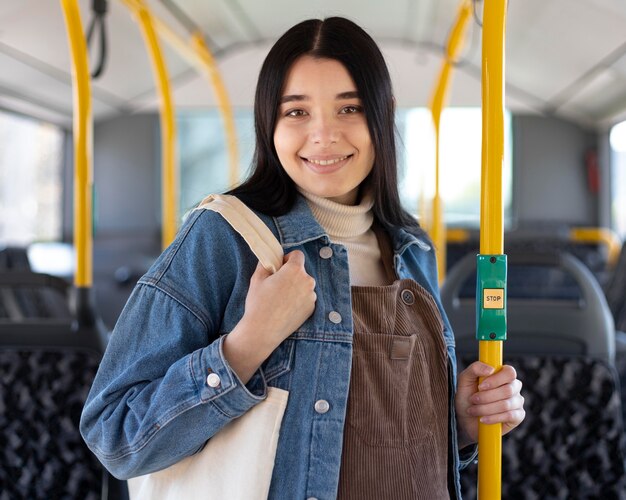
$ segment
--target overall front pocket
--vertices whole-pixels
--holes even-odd
[[[432,408],[426,407],[420,408],[416,415],[411,401],[417,395],[411,394],[411,381],[415,365],[416,359],[423,359],[423,353],[418,352],[423,348],[416,335],[400,336],[376,333],[363,333],[354,335],[353,368],[353,378],[351,382],[346,421],[354,428],[360,440],[372,446],[403,447],[416,440],[422,439],[428,430],[428,426],[422,424],[420,416],[425,412],[423,424],[432,419]]]

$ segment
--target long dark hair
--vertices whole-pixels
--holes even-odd
[[[371,185],[374,198],[373,212],[377,220],[385,227],[400,226],[418,234],[422,233],[415,219],[401,207],[398,191],[396,148],[395,144],[394,103],[390,76],[382,54],[373,39],[361,28],[351,21],[340,17],[331,17],[324,20],[313,19],[304,21],[291,28],[277,41],[268,54],[261,69],[256,90],[254,107],[256,142],[251,174],[241,185],[230,191],[252,208],[269,215],[283,215],[290,210],[297,196],[296,187],[281,165],[274,146],[273,138],[281,96],[288,71],[295,61],[303,55],[336,60],[344,65],[354,81],[363,104],[371,139],[374,147],[375,157],[373,169],[365,181]]]

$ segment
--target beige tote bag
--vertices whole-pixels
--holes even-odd
[[[228,424],[210,439],[202,450],[163,470],[128,480],[130,499],[136,500],[266,500],[268,496],[281,424],[288,400],[288,391],[269,386],[267,398],[241,416]],[[275,272],[281,267],[283,260],[282,247],[268,228],[248,207],[235,197],[227,195],[210,195],[196,208],[212,210],[221,214],[244,239],[267,271]]]

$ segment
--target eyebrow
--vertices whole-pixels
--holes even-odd
[[[286,95],[281,97],[278,104],[282,104],[290,102],[299,101],[307,101],[311,99],[307,96],[303,95],[292,94],[294,95]],[[348,99],[359,98],[359,95],[357,91],[350,91],[346,92],[343,92],[336,95],[335,98],[337,100],[343,100]]]

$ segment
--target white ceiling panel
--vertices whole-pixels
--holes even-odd
[[[265,38],[275,39],[296,23],[311,18],[322,18],[334,16],[341,16],[346,17],[360,24],[363,28],[379,37],[402,37],[404,33],[405,20],[409,9],[410,0],[397,0],[386,2],[375,0],[321,0],[314,2],[295,2],[291,0],[238,0],[238,3],[260,33]]]
[[[625,41],[626,25],[626,17],[615,15],[612,11],[585,1],[557,0],[525,0],[523,7],[526,12],[527,24],[516,23],[512,7],[507,32],[507,75],[513,83],[542,98],[548,100],[555,98],[600,60],[608,55]],[[532,17],[536,6],[536,17]]]
[[[219,50],[237,43],[254,41],[258,38],[258,34],[254,28],[250,30],[249,21],[247,14],[241,14],[237,7],[237,3],[229,0],[178,0],[174,2],[179,11],[194,24],[202,29],[208,36],[212,50]],[[169,5],[174,0],[159,5]]]
[[[170,8],[173,4],[204,31],[216,56],[234,106],[250,106],[260,65],[271,43],[289,27],[304,19],[342,15],[354,20],[365,28],[382,46],[391,68],[399,106],[426,105],[439,68],[442,49],[455,17],[459,0],[323,0],[315,2],[298,0],[145,0],[155,13],[181,36],[187,36],[187,27]],[[507,24],[506,76],[507,80],[507,103],[512,109],[537,111],[555,109],[559,116],[600,123],[614,110],[619,115],[626,87],[626,52],[620,59],[619,54],[597,68],[598,63],[626,43],[626,0],[510,0]],[[0,1],[0,106],[33,106],[64,117],[71,112],[70,58],[61,7],[57,0]],[[120,0],[109,0],[108,30],[109,46],[108,62],[105,74],[93,83],[95,116],[99,119],[116,114],[157,107],[158,99],[151,67],[138,26]],[[460,68],[456,69],[451,94],[451,105],[480,104],[480,30],[472,18]],[[204,77],[194,74],[188,63],[163,42],[177,106],[187,107],[215,105],[213,94]],[[85,29],[90,19],[91,0],[79,0]],[[600,88],[603,73],[614,76]]]

